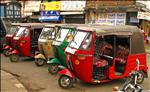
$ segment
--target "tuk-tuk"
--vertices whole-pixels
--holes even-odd
[[[40,35],[38,40],[38,44],[39,52],[36,52],[35,59],[35,64],[38,66],[42,66],[46,63],[48,58],[50,59],[54,58],[54,52],[53,54],[52,44],[51,46],[52,42],[56,36],[58,32],[59,27],[56,25],[61,25],[59,24],[48,24],[50,25],[45,25],[45,26],[42,31]]]
[[[54,56],[56,56],[54,58],[50,60],[49,58],[47,62],[49,65],[48,69],[49,73],[54,74],[56,74],[59,70],[58,65],[61,65],[66,67],[66,56],[64,52],[64,50],[67,46],[69,42],[73,39],[73,35],[75,34],[76,26],[74,25],[64,25],[60,26],[60,28],[55,39],[54,39],[52,43],[52,47],[54,52]]]
[[[131,71],[136,70],[136,62],[139,61],[140,63],[138,81],[136,82],[141,83],[142,83],[144,79],[144,77],[147,77],[147,70],[148,68],[146,62],[146,56],[143,39],[143,35],[142,35],[137,27],[124,25],[125,26],[101,26],[83,27],[79,27],[77,28],[77,32],[72,40],[68,45],[65,50],[65,52],[67,56],[67,66],[66,68],[59,65],[62,69],[57,73],[61,74],[58,81],[60,87],[65,88],[71,88],[76,81],[76,78],[78,78],[84,82],[89,83],[97,83],[108,82],[112,80],[121,78],[128,77],[131,72]]]
[[[38,39],[43,27],[44,27],[45,23],[27,23],[20,25],[20,27],[17,33],[13,39],[14,39],[14,49],[15,50],[11,51],[10,60],[12,62],[17,62],[19,59],[19,55],[24,56],[30,57],[34,57],[35,53],[35,51],[38,51]]]
[[[12,47],[13,49],[12,45],[13,47],[13,41],[14,43],[13,38],[17,32],[19,28],[20,23],[12,23],[11,26],[10,30],[8,32],[5,37],[5,43],[3,47],[3,53],[5,56],[9,56],[10,55],[10,51]]]

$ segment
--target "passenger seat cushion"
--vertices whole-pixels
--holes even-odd
[[[94,61],[94,65],[97,67],[104,67],[108,65],[108,61],[104,60],[99,60],[95,62]]]

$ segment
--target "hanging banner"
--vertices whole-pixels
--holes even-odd
[[[126,13],[101,13],[100,15],[99,13],[99,18],[97,22],[98,23],[105,23],[115,25],[125,25],[126,21]]]
[[[60,10],[61,8],[61,2],[59,1],[51,1],[53,2],[49,2],[41,3],[40,10],[43,11],[57,10]]]
[[[83,11],[86,5],[86,1],[61,1],[61,11],[75,11],[73,10],[78,11]]]

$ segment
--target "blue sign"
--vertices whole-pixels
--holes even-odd
[[[50,15],[58,16],[59,14],[59,12],[57,11],[41,11],[40,14],[41,12],[41,16],[52,16]]]
[[[60,16],[41,16],[40,18],[39,16],[39,21],[61,21],[63,18]]]

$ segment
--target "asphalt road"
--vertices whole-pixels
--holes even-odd
[[[98,84],[97,85],[87,84],[80,81],[78,81],[75,87],[70,89],[68,89],[66,90],[59,87],[58,82],[59,75],[50,75],[47,70],[47,67],[49,66],[46,65],[42,67],[38,67],[34,64],[33,60],[31,60],[23,58],[20,62],[16,63],[13,63],[9,61],[9,58],[4,57],[6,56],[1,55],[1,68],[6,71],[11,73],[17,77],[25,86],[29,91],[30,92],[112,92],[112,87],[117,86],[121,86],[125,81],[125,79],[120,79],[112,81],[108,83]],[[146,78],[143,83],[143,85],[142,83],[143,89],[149,89],[150,91],[150,67],[148,72],[149,78]],[[149,67],[150,65],[150,55],[147,55],[147,61]]]

